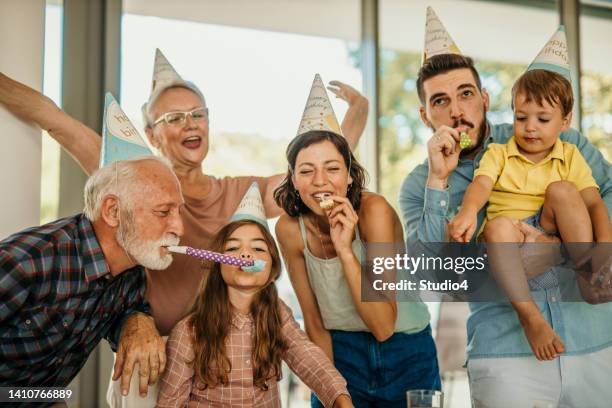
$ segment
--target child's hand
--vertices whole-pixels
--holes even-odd
[[[469,243],[475,231],[477,224],[477,213],[472,213],[461,209],[454,218],[448,223],[449,234],[452,239],[459,242]]]

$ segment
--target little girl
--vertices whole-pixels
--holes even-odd
[[[278,297],[274,281],[279,277],[281,265],[277,247],[268,229],[258,188],[254,182],[229,224],[220,230],[215,239],[212,250],[243,258],[266,261],[262,272],[252,273],[243,271],[240,267],[215,263],[189,314],[175,326],[170,335],[167,346],[168,363],[160,384],[157,407],[281,407],[277,383],[281,376],[281,359],[317,394],[327,407],[352,407],[345,381],[322,351],[309,341],[294,319],[290,309]]]

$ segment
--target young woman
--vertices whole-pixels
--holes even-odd
[[[215,263],[202,291],[198,295],[190,314],[178,323],[172,331],[167,344],[168,363],[160,384],[157,407],[217,407],[224,406],[281,407],[277,383],[281,376],[281,364],[282,360],[330,407],[353,407],[344,380],[319,348],[309,341],[294,319],[290,310],[278,297],[274,282],[280,274],[280,257],[274,241],[266,227],[259,222],[248,220],[230,222],[218,233],[212,247],[214,251],[249,259],[260,259],[266,262],[264,271],[256,273],[245,272],[238,267]]]
[[[277,237],[305,319],[306,331],[313,342],[323,349],[347,381],[353,403],[358,407],[377,406],[406,406],[405,390],[417,388],[440,389],[440,382],[435,348],[429,325],[429,315],[425,305],[416,298],[409,302],[397,303],[392,295],[386,301],[362,302],[362,262],[365,256],[364,243],[388,243],[390,248],[403,244],[403,233],[397,214],[382,196],[364,191],[366,173],[353,156],[345,139],[334,132],[311,130],[297,136],[287,149],[289,171],[283,183],[274,193],[278,204],[287,213],[280,217],[276,227]],[[333,209],[323,209],[320,202],[329,200],[333,200]],[[312,407],[321,406],[313,395]]]

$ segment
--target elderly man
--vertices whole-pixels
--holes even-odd
[[[471,314],[467,323],[468,335],[467,364],[474,407],[533,407],[537,401],[580,407],[607,407],[612,396],[609,374],[612,370],[612,326],[609,322],[612,314],[612,304],[592,305],[582,302],[560,302],[562,289],[557,284],[558,268],[553,268],[537,279],[541,289],[532,291],[532,296],[553,328],[565,341],[566,351],[559,359],[540,363],[532,354],[519,322],[508,303],[476,302],[470,303]],[[448,221],[461,203],[466,189],[487,146],[491,143],[506,143],[513,133],[512,125],[491,125],[485,115],[489,105],[489,97],[470,58],[459,54],[449,35],[444,44],[453,44],[445,50],[426,49],[425,61],[418,74],[417,89],[422,105],[420,109],[422,121],[435,132],[428,143],[428,160],[407,176],[400,190],[400,204],[405,224],[408,245],[427,242],[443,242]],[[560,135],[562,140],[576,144],[590,166],[609,211],[612,212],[612,185],[610,165],[590,143],[574,129]],[[468,133],[473,147],[460,151],[458,147],[461,132]],[[527,225],[522,225],[528,241],[539,239],[542,234]],[[484,209],[478,215],[478,230],[484,219]],[[437,22],[436,38],[439,38],[441,23]],[[427,19],[434,22],[434,15]]]
[[[149,315],[149,306],[144,298],[146,283],[144,266],[151,269],[165,269],[173,260],[166,246],[177,244],[184,230],[179,211],[183,204],[179,182],[170,167],[161,159],[152,157],[114,163],[95,171],[86,184],[84,213],[25,230],[9,237],[0,243],[0,386],[67,386],[84,364],[88,356],[102,338],[107,339],[114,350],[119,346],[121,360],[134,360],[144,344],[150,345],[144,358],[151,363],[150,377],[157,377],[165,363],[164,345]],[[149,382],[147,377],[141,379],[141,390]]]

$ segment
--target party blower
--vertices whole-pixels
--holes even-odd
[[[247,260],[224,254],[206,250],[194,248],[187,246],[168,246],[167,249],[171,252],[184,254],[201,259],[230,265],[239,266],[244,272],[259,272],[263,270],[266,264],[265,260]]]

